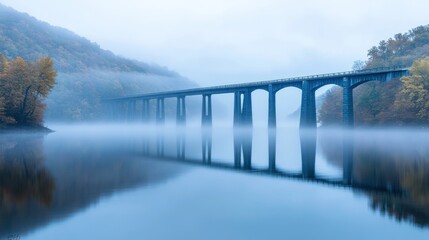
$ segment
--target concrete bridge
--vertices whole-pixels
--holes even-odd
[[[333,84],[343,88],[343,102],[342,104],[343,126],[350,127],[354,125],[353,103],[353,89],[358,86],[369,81],[377,81],[386,82],[392,79],[408,75],[409,68],[399,67],[393,67],[389,68],[382,68],[316,75],[257,82],[227,85],[172,91],[145,94],[109,99],[108,102],[112,104],[128,104],[128,114],[131,115],[133,109],[135,110],[137,101],[142,101],[142,112],[144,121],[148,121],[150,114],[150,101],[156,101],[156,123],[163,124],[165,120],[165,107],[164,100],[168,98],[177,98],[177,109],[176,120],[179,125],[186,123],[186,97],[198,95],[202,96],[202,126],[211,126],[212,122],[212,105],[211,96],[217,94],[234,94],[234,126],[252,126],[252,92],[259,89],[267,91],[269,95],[268,100],[268,125],[273,129],[276,125],[276,93],[280,90],[289,87],[294,87],[302,90],[301,112],[300,123],[300,127],[316,127],[316,103],[315,93],[317,89],[326,85]]]

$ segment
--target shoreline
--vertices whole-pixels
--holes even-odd
[[[0,129],[0,134],[20,133],[41,133],[48,134],[56,131],[54,131],[44,126],[6,126],[1,128]]]

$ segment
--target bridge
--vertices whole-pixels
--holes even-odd
[[[382,68],[324,74],[255,82],[189,89],[136,95],[109,99],[106,101],[112,104],[128,104],[128,116],[135,110],[137,101],[142,101],[142,117],[143,121],[149,121],[150,113],[150,101],[156,101],[156,120],[157,124],[163,124],[165,120],[165,107],[164,100],[168,98],[177,98],[176,119],[177,124],[181,125],[186,123],[186,97],[198,95],[202,96],[202,115],[201,117],[203,126],[211,126],[212,122],[212,105],[211,96],[217,94],[234,94],[234,126],[252,126],[252,92],[260,89],[268,92],[268,125],[271,129],[276,127],[276,93],[282,89],[290,87],[298,88],[302,90],[301,106],[300,127],[316,127],[317,123],[316,114],[316,101],[315,94],[316,90],[324,86],[333,84],[343,88],[343,101],[342,106],[343,126],[351,128],[354,124],[353,95],[353,89],[362,84],[371,81],[375,81],[386,82],[409,74],[408,72],[409,68],[403,67],[391,67],[389,68]]]

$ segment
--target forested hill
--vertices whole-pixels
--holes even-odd
[[[102,105],[99,99],[147,92],[187,88],[195,86],[191,81],[164,67],[132,60],[117,56],[109,51],[101,49],[98,45],[63,28],[51,26],[50,24],[40,21],[25,13],[21,13],[13,9],[0,4],[0,53],[9,59],[20,57],[27,61],[34,61],[42,57],[50,56],[53,60],[55,69],[58,73],[57,83],[46,101],[47,107],[46,120],[90,120],[100,118]]]
[[[13,59],[19,56],[30,61],[34,61],[42,57],[49,56],[54,60],[56,70],[62,72],[72,72],[81,71],[89,68],[93,68],[105,70],[126,71],[160,74],[160,75],[177,76],[177,74],[157,66],[151,66],[147,64],[119,57],[109,51],[101,49],[98,45],[63,28],[55,27],[34,18],[25,13],[18,12],[13,9],[0,4],[0,51],[5,56]]]
[[[357,87],[354,91],[354,103],[355,121],[356,125],[429,125],[429,57],[429,25],[414,28],[405,33],[399,33],[388,39],[380,41],[380,43],[368,50],[368,59],[365,61],[357,61],[354,66],[355,70],[392,66],[413,66],[411,70],[412,78],[395,79],[386,83],[374,82],[368,82]],[[325,94],[323,103],[319,110],[319,121],[324,125],[337,124],[341,124],[342,89],[337,87],[330,90]]]

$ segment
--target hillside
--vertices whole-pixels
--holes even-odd
[[[57,83],[47,101],[47,111],[46,116],[48,120],[89,120],[99,118],[101,113],[101,98],[155,91],[191,87],[195,84],[176,73],[166,68],[120,57],[109,51],[101,49],[98,45],[63,28],[55,27],[34,18],[25,13],[18,12],[13,9],[0,4],[0,53],[10,59],[14,59],[19,56],[29,61],[34,61],[45,56],[51,57],[54,62],[54,68],[58,72]]]
[[[386,83],[374,82],[369,82],[361,85],[354,89],[354,99],[355,125],[429,125],[429,108],[423,104],[416,104],[425,101],[429,97],[428,90],[429,82],[425,81],[417,85],[413,85],[409,82],[404,82],[404,79],[394,79]],[[429,56],[429,25],[414,28],[405,33],[399,33],[387,40],[383,40],[377,45],[368,50],[368,60],[355,62],[355,66],[365,69],[392,66],[410,66],[417,61]],[[341,124],[341,116],[342,98],[342,89],[337,86],[326,93],[325,100],[322,104],[319,110],[319,121],[324,125],[337,124]],[[417,98],[416,91],[420,91]]]

